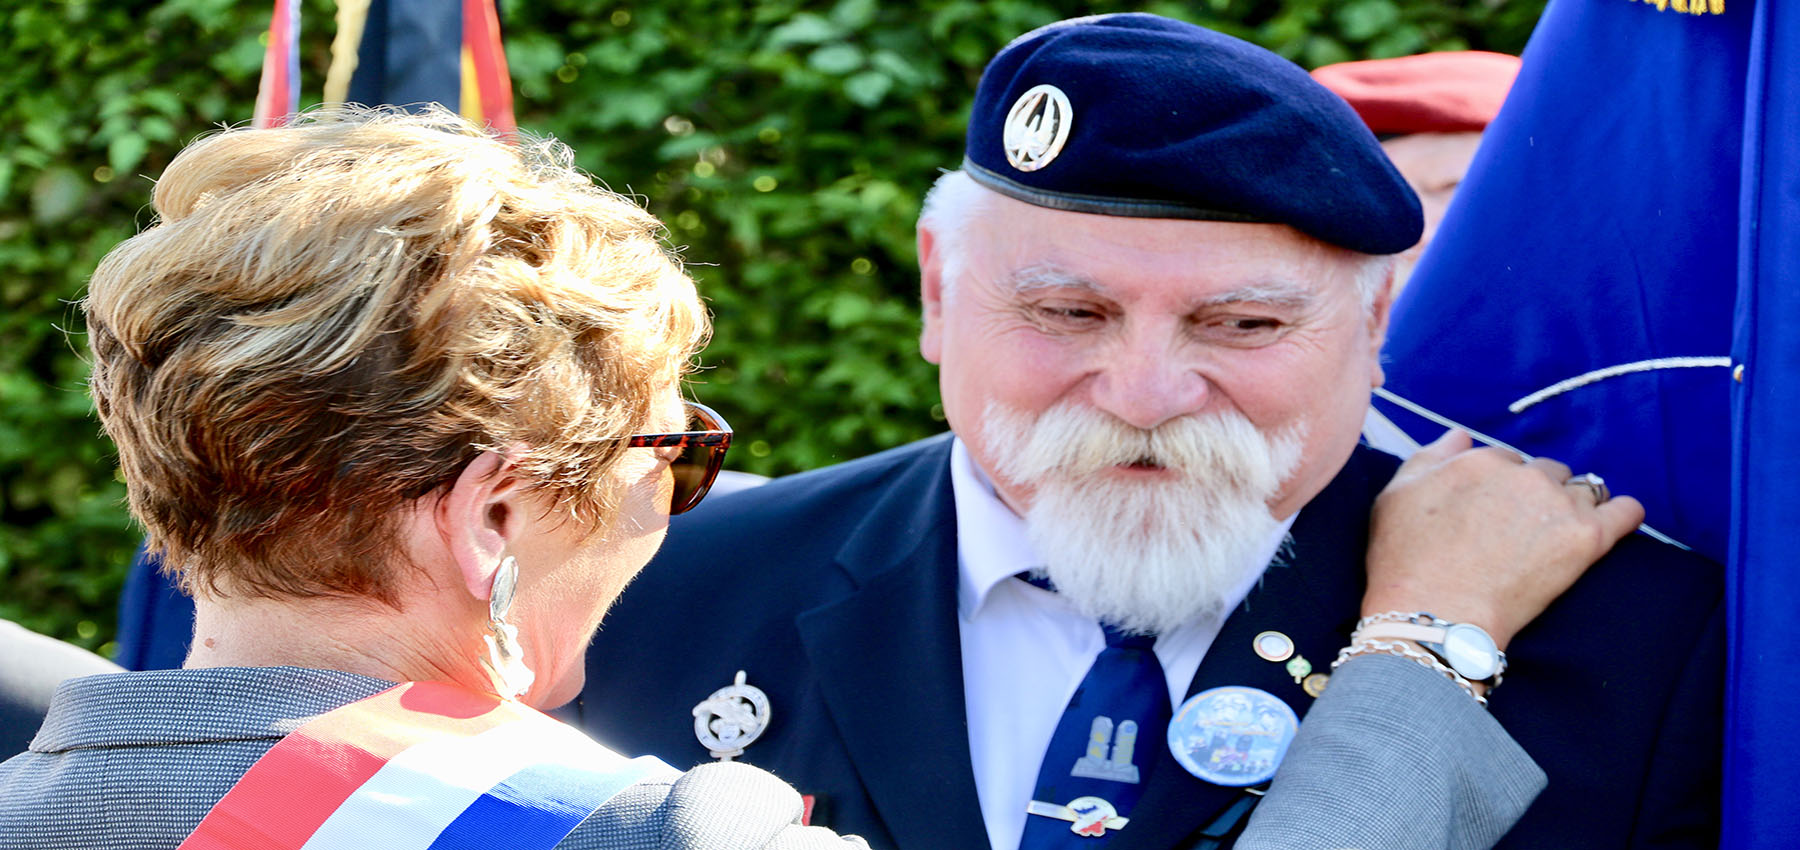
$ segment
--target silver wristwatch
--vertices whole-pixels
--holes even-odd
[[[1372,622],[1356,632],[1357,639],[1412,640],[1466,680],[1485,684],[1490,690],[1500,684],[1507,665],[1505,653],[1499,649],[1491,636],[1479,626],[1466,623],[1451,623],[1421,612],[1405,622]]]

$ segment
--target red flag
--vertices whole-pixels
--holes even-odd
[[[299,81],[297,40],[300,27],[298,0],[275,0],[254,114],[254,126],[260,128],[279,126],[297,108],[300,88]]]

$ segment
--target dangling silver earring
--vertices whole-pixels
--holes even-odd
[[[488,631],[484,638],[487,650],[483,663],[493,680],[497,691],[504,697],[516,697],[528,691],[535,678],[534,672],[525,664],[523,648],[519,641],[516,627],[505,621],[513,601],[518,577],[518,566],[515,558],[507,554],[497,567],[490,593]]]

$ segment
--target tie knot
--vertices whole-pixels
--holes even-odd
[[[1148,650],[1152,649],[1156,638],[1155,634],[1134,634],[1123,632],[1109,624],[1101,623],[1108,648]]]
[[[1151,635],[1126,633],[1108,624],[1101,623],[1107,647],[1117,649],[1132,649],[1147,650],[1152,649],[1157,636]],[[1057,593],[1057,588],[1048,577],[1027,571],[1017,573],[1014,577],[1033,586],[1053,593]]]

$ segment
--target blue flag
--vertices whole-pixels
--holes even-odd
[[[347,5],[337,16],[338,32],[333,47],[333,61],[325,85],[325,101],[401,105],[436,103],[455,110],[476,123],[490,125],[504,135],[515,135],[510,78],[501,41],[496,0],[371,0],[365,5]]]
[[[1788,539],[1800,523],[1800,328],[1800,14],[1769,0],[1553,0],[1525,52],[1522,71],[1433,242],[1395,308],[1386,359],[1391,399],[1376,408],[1419,440],[1442,432],[1419,411],[1488,435],[1533,455],[1556,457],[1643,501],[1649,526],[1727,566],[1730,659],[1727,727],[1720,732],[1725,762],[1724,847],[1800,847],[1800,765],[1786,745],[1800,712],[1800,693],[1779,676],[1800,652],[1800,577]]]
[[[1723,15],[1685,15],[1633,0],[1554,0],[1533,35],[1517,79],[1431,245],[1397,303],[1387,347],[1388,390],[1469,428],[1604,477],[1613,490],[1642,500],[1649,525],[1719,562],[1726,560],[1729,497],[1732,309],[1736,291],[1737,215],[1746,57],[1752,6],[1735,0]],[[1443,428],[1382,402],[1377,407],[1416,437],[1433,437]]]
[[[1741,235],[1732,357],[1745,367],[1735,399],[1730,566],[1727,583],[1729,646],[1724,847],[1740,848],[1800,847],[1800,761],[1792,753],[1795,724],[1800,718],[1800,692],[1782,675],[1785,664],[1800,656],[1800,621],[1795,615],[1800,594],[1800,565],[1794,556],[1793,533],[1800,525],[1800,325],[1800,72],[1800,11],[1792,2],[1765,0],[1757,5],[1749,52],[1740,208]]]

